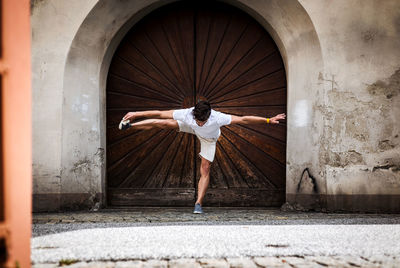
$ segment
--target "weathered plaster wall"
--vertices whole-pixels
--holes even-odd
[[[31,5],[32,49],[32,60],[33,112],[33,177],[34,211],[42,207],[47,207],[51,210],[60,208],[60,195],[63,191],[61,178],[62,172],[61,163],[62,117],[64,68],[71,43],[81,23],[97,1],[93,0],[79,1],[81,0],[56,1],[34,0]]]
[[[324,130],[319,136],[319,158],[325,169],[323,170],[326,181],[327,195],[326,200],[328,209],[400,211],[400,126],[399,122],[400,112],[400,2],[396,0],[380,1],[315,1],[300,1],[310,16],[316,29],[321,45],[324,61],[324,68],[319,75],[319,83],[324,84],[324,102],[313,106],[313,110],[324,118]]]
[[[262,24],[271,34],[278,46],[284,59],[287,75],[288,89],[287,186],[287,201],[307,207],[350,210],[399,209],[395,202],[400,195],[399,184],[399,125],[395,120],[400,114],[399,95],[400,54],[398,50],[400,35],[399,3],[395,0],[382,1],[376,0],[363,1],[275,0],[222,0],[246,11]],[[148,13],[173,0],[109,1],[49,1],[33,1],[32,18],[33,45],[34,138],[34,210],[81,209],[96,207],[105,202],[105,83],[109,64],[116,47],[129,28]]]

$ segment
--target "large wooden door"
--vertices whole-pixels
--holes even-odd
[[[124,114],[130,111],[179,109],[193,106],[200,99],[209,100],[214,110],[237,115],[255,115],[267,117],[286,111],[286,87],[285,72],[281,56],[271,37],[257,22],[244,12],[230,6],[212,1],[185,1],[169,5],[150,14],[134,26],[122,41],[112,60],[107,83],[107,184],[108,204],[112,206],[133,206],[137,205],[156,206],[168,205],[179,206],[192,206],[195,200],[200,161],[198,156],[199,144],[194,135],[167,130],[137,130],[119,131],[117,126]],[[285,201],[286,126],[284,122],[278,125],[234,125],[221,128],[222,134],[217,144],[216,157],[212,165],[210,185],[203,205],[232,206],[279,206]]]

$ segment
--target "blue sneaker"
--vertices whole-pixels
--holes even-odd
[[[202,214],[203,212],[201,205],[198,203],[196,203],[195,206],[193,213],[198,214]]]

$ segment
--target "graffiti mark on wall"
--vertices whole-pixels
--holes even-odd
[[[309,168],[305,168],[302,173],[300,180],[297,186],[297,193],[309,194],[314,193],[318,193],[318,189],[317,184],[315,177],[311,175]]]

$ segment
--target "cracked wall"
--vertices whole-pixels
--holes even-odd
[[[324,87],[324,98],[312,108],[322,118],[324,126],[319,139],[320,149],[318,153],[321,166],[325,175],[326,185],[326,200],[328,208],[335,210],[372,211],[399,211],[400,191],[400,174],[399,170],[400,156],[400,125],[398,119],[400,115],[400,36],[400,3],[396,1],[370,1],[366,2],[356,1],[349,2],[339,1],[317,5],[311,1],[302,1],[317,30],[324,56],[324,69],[319,76],[319,81]]]

